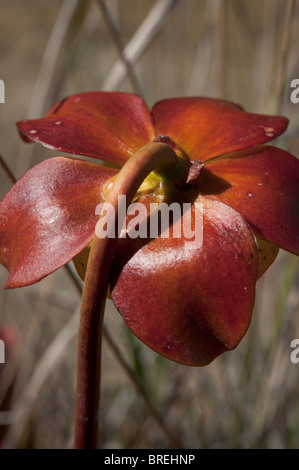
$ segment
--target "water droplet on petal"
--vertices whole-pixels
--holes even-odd
[[[276,132],[274,128],[270,127],[264,127],[265,136],[271,138],[275,136]]]
[[[246,194],[249,196],[247,197],[253,197],[253,194],[251,193]]]
[[[33,129],[28,132],[31,134],[36,134],[38,131],[35,129]]]
[[[54,124],[58,126],[63,122],[61,121],[55,121]]]

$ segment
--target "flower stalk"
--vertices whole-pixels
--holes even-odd
[[[74,448],[79,449],[97,448],[97,435],[100,388],[101,359],[102,327],[110,272],[115,254],[117,243],[117,237],[113,238],[108,236],[101,238],[94,236],[88,261],[82,297],[80,317],[78,347],[77,384],[75,430]],[[126,196],[126,209],[133,199],[138,189],[148,174],[155,170],[160,174],[167,173],[175,167],[178,159],[173,149],[168,145],[164,143],[153,142],[138,150],[128,161],[119,173],[106,199],[106,203],[112,205],[115,210],[115,221],[116,231],[118,235],[122,227],[118,226],[118,198],[122,195]],[[99,219],[100,224],[105,210],[104,206]]]

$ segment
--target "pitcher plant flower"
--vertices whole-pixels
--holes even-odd
[[[151,171],[144,179],[133,199],[148,208],[145,219],[150,218],[150,203],[190,203],[189,218],[194,227],[198,211],[201,211],[203,240],[174,236],[176,220],[170,225],[168,238],[161,232],[154,237],[119,237],[109,279],[112,300],[132,332],[143,342],[164,357],[183,364],[201,366],[208,364],[222,353],[236,347],[248,329],[253,311],[256,282],[274,260],[280,248],[299,255],[299,161],[286,151],[266,144],[285,131],[289,122],[285,117],[254,114],[244,111],[239,105],[219,99],[193,97],[166,99],[156,103],[150,111],[143,100],[137,95],[119,92],[86,92],[66,98],[53,106],[45,118],[21,121],[16,124],[24,140],[38,142],[51,149],[72,154],[77,157],[54,157],[35,166],[18,181],[0,203],[0,261],[11,272],[5,287],[15,288],[35,283],[73,259],[83,279],[90,246],[99,216],[95,208],[105,201],[121,168],[139,151],[147,146],[169,146],[177,158],[174,168],[163,172]],[[94,162],[77,156],[92,157]]]

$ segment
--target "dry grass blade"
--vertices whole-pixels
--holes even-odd
[[[101,10],[103,17],[110,35],[115,45],[119,55],[119,57],[124,66],[133,91],[141,96],[143,96],[141,85],[139,83],[134,70],[130,61],[125,54],[123,44],[118,30],[108,9],[104,0],[97,0],[97,4]]]
[[[291,37],[295,6],[295,0],[288,0],[286,8],[286,12],[283,30],[282,42],[280,54],[278,71],[277,90],[276,99],[277,113],[280,114],[282,110],[284,94],[284,88],[286,72],[288,55],[289,54]]]
[[[139,27],[123,51],[124,58],[132,64],[134,64],[145,50],[153,39],[163,24],[168,14],[179,0],[159,0],[150,11],[146,18]],[[118,59],[107,76],[101,87],[102,90],[117,90],[127,74],[127,69],[124,65],[122,60]]]
[[[9,359],[9,362],[5,364],[5,367],[1,375],[0,388],[0,408],[8,393],[10,388],[16,377],[19,369],[20,363],[21,348],[19,343],[14,348]]]
[[[0,166],[4,173],[7,177],[11,184],[15,184],[16,180],[15,176],[13,174],[6,163],[2,156],[0,154]]]
[[[215,41],[210,36],[217,26],[222,5],[222,0],[211,0],[206,2],[203,18],[203,23],[208,34],[200,34],[194,62],[187,94],[203,94],[209,77],[209,72],[211,67],[215,45]]]
[[[36,301],[32,311],[26,332],[24,335],[22,348],[24,348],[23,354],[20,358],[19,371],[15,381],[12,397],[12,403],[16,403],[19,399],[26,384],[33,368],[35,367],[39,338],[43,331],[43,326],[47,316],[50,299],[52,298],[54,289],[54,280],[53,276],[49,276],[40,284]]]
[[[165,423],[163,419],[157,411],[153,406],[144,389],[141,385],[136,378],[133,370],[131,369],[123,358],[119,350],[114,342],[111,337],[107,329],[104,329],[104,336],[114,354],[119,362],[122,366],[135,388],[138,393],[142,398],[145,405],[149,413],[155,420],[161,429],[163,430],[169,441],[175,448],[183,448],[183,445],[177,433],[175,433],[168,428]]]
[[[254,415],[255,419],[252,424],[250,436],[251,440],[256,439],[262,435],[268,425],[270,425],[277,410],[282,388],[286,380],[286,373],[290,360],[289,355],[285,353],[285,343],[288,342],[288,333],[292,328],[292,308],[286,308],[292,301],[292,290],[296,292],[295,283],[295,279],[298,267],[298,262],[294,255],[287,256],[285,268],[279,294],[276,303],[275,326],[268,342],[264,357],[263,376],[264,380],[259,384],[259,391],[256,398]]]
[[[64,40],[74,13],[80,1],[81,0],[64,0],[54,25],[45,50],[37,77],[27,113],[28,118],[34,118],[39,117],[42,115],[54,75],[56,63]],[[32,146],[21,147],[17,160],[16,174],[22,174],[29,169],[33,150]]]
[[[227,51],[227,34],[229,30],[228,26],[229,2],[221,3],[219,7],[220,12],[218,17],[218,21],[215,27],[214,33],[215,35],[216,55],[215,60],[216,64],[216,74],[218,78],[218,82],[219,96],[223,99],[228,98],[228,83],[229,61],[229,55]]]
[[[64,0],[48,41],[43,57],[35,85],[28,111],[28,117],[30,118],[39,117],[44,111],[44,105],[50,88],[54,73],[57,60],[59,54],[69,26],[74,13],[78,5],[80,0]]]
[[[272,0],[266,0],[263,5],[262,18],[262,33],[258,39],[255,48],[255,55],[253,71],[253,94],[256,98],[256,109],[261,112],[265,112],[265,110],[270,109],[269,105],[272,91],[269,86],[271,83],[271,78],[273,71],[273,64],[275,45],[275,28],[277,13],[277,3],[273,3]]]
[[[50,374],[59,363],[63,356],[67,352],[67,348],[71,342],[76,336],[78,327],[79,311],[78,309],[54,339],[35,366],[33,374],[29,381],[26,385],[22,394],[18,399],[15,409],[13,411],[13,422],[4,443],[4,448],[16,448],[18,445],[26,428],[26,426],[34,411],[35,406],[38,401],[38,397],[42,388]]]

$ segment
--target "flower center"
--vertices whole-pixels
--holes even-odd
[[[162,189],[163,183],[163,178],[159,176],[154,172],[151,172],[146,178],[141,185],[136,193],[134,197],[133,202],[135,201],[144,195],[154,192],[160,188]],[[103,187],[103,193],[104,199],[106,199],[110,191],[117,176],[118,175],[115,175],[107,181]]]
[[[195,185],[201,177],[204,165],[201,161],[190,161],[184,150],[179,147],[177,143],[172,140],[169,136],[160,135],[153,140],[154,143],[163,143],[169,145],[175,152],[178,158],[177,163],[173,169],[169,174],[161,176],[160,174],[154,171],[147,176],[139,188],[133,200],[133,202],[145,195],[155,192],[157,196],[163,197],[172,187],[176,189],[187,189]],[[103,187],[103,197],[106,199],[112,187],[117,175],[108,180]]]

